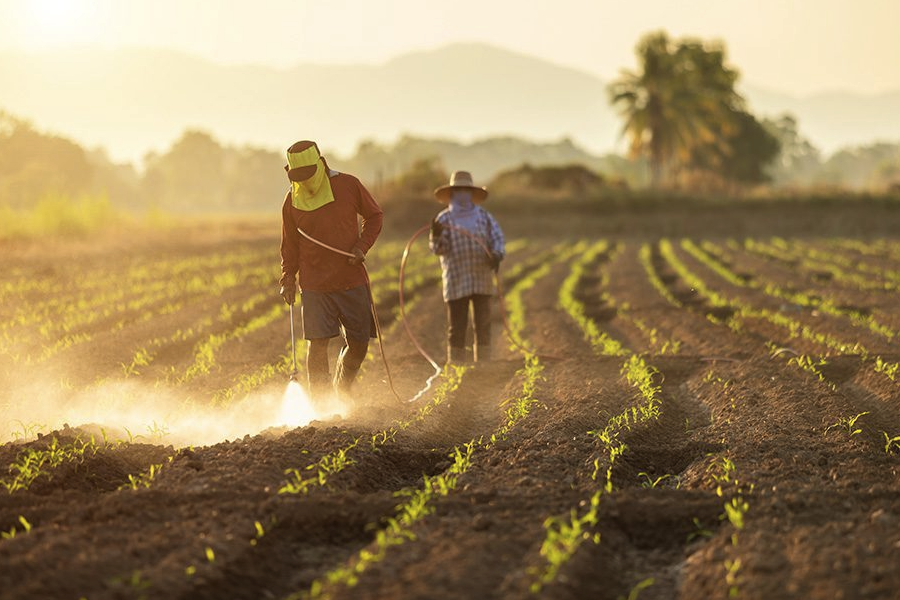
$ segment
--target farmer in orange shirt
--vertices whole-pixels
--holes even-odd
[[[282,206],[281,279],[281,296],[287,304],[293,305],[298,285],[302,296],[301,317],[305,339],[309,340],[307,370],[310,395],[319,400],[331,392],[332,386],[344,394],[348,393],[366,355],[370,337],[376,337],[363,260],[382,229],[383,212],[372,196],[356,177],[330,169],[314,141],[299,141],[287,150],[288,163],[285,167],[291,184]],[[330,339],[342,334],[344,343],[336,362],[334,379],[329,375],[328,345]],[[353,254],[352,259],[323,247],[301,234],[300,230],[317,241]],[[360,231],[358,215],[364,220]]]

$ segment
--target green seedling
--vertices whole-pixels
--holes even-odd
[[[739,486],[738,482],[733,476],[736,471],[736,465],[727,457],[723,456],[718,459],[713,461],[707,468],[706,474],[707,474],[709,483],[716,485],[716,492],[718,496],[723,497],[723,485],[730,485]]]
[[[857,434],[862,433],[862,429],[856,427],[856,423],[859,418],[870,413],[866,411],[851,417],[841,417],[834,423],[824,429],[823,436],[826,435],[832,429],[844,428],[850,437]]]
[[[164,464],[151,464],[147,472],[136,475],[128,474],[128,482],[122,485],[119,489],[127,489],[136,490],[140,488],[149,488],[152,482],[162,469]],[[172,458],[170,457],[170,463]]]
[[[646,589],[650,587],[655,584],[655,579],[651,577],[643,580],[636,584],[629,593],[628,597],[620,596],[619,595],[618,600],[637,600],[641,592]]]
[[[821,370],[820,367],[827,365],[827,359],[821,358],[817,361],[807,355],[799,355],[788,360],[788,364],[793,364],[806,371],[811,373],[816,376],[818,380],[824,383],[833,390],[836,390],[836,385],[828,381]]]
[[[900,450],[900,434],[892,437],[883,431],[883,435],[885,440],[885,451],[887,455],[893,454],[895,449]]]
[[[50,477],[53,469],[63,463],[68,462],[80,462],[84,460],[86,454],[93,456],[99,449],[92,438],[87,442],[78,437],[70,444],[60,443],[57,437],[53,437],[47,448],[43,450],[28,448],[21,451],[15,462],[9,466],[9,472],[14,476],[10,479],[0,480],[0,484],[10,493],[20,490],[28,489],[33,482],[42,475]]]
[[[579,516],[575,508],[571,511],[568,519],[564,518],[550,517],[544,523],[547,534],[539,552],[546,559],[547,565],[536,581],[532,582],[531,589],[532,593],[538,593],[543,586],[555,580],[559,570],[571,557],[584,541],[590,540],[596,544],[600,542],[600,533],[591,534],[589,529],[597,524],[600,492],[596,492],[591,498],[590,507],[584,514]]]
[[[724,565],[726,572],[726,582],[729,587],[728,598],[737,598],[740,594],[739,586],[741,582],[739,574],[742,564],[740,558],[735,558],[734,560],[728,559],[724,560]]]
[[[12,436],[15,441],[23,440],[24,441],[34,438],[38,432],[45,430],[47,426],[43,424],[35,423],[26,424],[20,420],[16,420],[12,422],[19,423],[20,430],[18,431],[12,432]]]
[[[749,504],[740,496],[735,496],[728,502],[724,504],[725,514],[727,518],[733,527],[738,530],[742,530],[744,526],[744,517],[749,509]]]
[[[16,526],[14,526],[7,532],[0,532],[0,538],[5,539],[11,539],[15,537],[18,532]],[[27,534],[31,531],[32,527],[31,523],[26,520],[25,517],[20,515],[18,519],[21,524],[22,524],[24,533]]]
[[[874,368],[875,372],[883,374],[892,381],[895,381],[898,370],[900,370],[900,363],[889,363],[885,361],[880,357],[876,357]]]
[[[159,441],[161,440],[170,434],[168,428],[164,424],[160,425],[154,420],[151,425],[148,425],[147,428],[149,434],[151,438]]]
[[[698,538],[710,538],[714,535],[712,531],[704,527],[698,517],[694,517],[692,521],[695,527],[695,531],[687,535],[686,541],[689,543]]]
[[[651,477],[648,473],[644,472],[640,472],[638,475],[639,478],[643,477],[644,479],[640,485],[644,488],[655,488],[663,481],[671,477],[670,473],[655,478]]]

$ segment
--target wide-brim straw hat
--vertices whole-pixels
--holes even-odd
[[[436,188],[434,194],[437,200],[444,203],[448,203],[452,194],[452,190],[461,189],[472,191],[474,203],[480,203],[485,201],[488,195],[488,190],[484,187],[475,186],[471,174],[467,171],[455,171],[451,174],[449,184]]]

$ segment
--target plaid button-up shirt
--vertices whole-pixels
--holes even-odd
[[[478,294],[494,295],[495,289],[490,258],[481,245],[469,236],[446,226],[463,228],[462,223],[457,220],[454,213],[448,208],[438,214],[436,220],[446,227],[439,237],[430,236],[430,250],[439,256],[442,269],[443,295],[444,302]],[[464,227],[481,240],[491,253],[501,257],[505,255],[505,240],[501,229],[491,214],[479,206],[475,206],[474,227]]]

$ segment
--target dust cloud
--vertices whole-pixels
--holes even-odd
[[[214,407],[179,394],[162,386],[150,386],[132,381],[108,382],[79,391],[66,390],[64,385],[34,381],[7,390],[9,400],[0,405],[0,442],[34,439],[38,433],[46,434],[67,426],[101,432],[111,440],[122,439],[139,443],[171,445],[177,447],[207,445],[257,434],[264,431],[300,427],[313,421],[347,416],[348,407],[336,398],[313,405],[302,386],[291,381],[283,391],[277,388],[249,394],[242,399],[233,401],[226,407]]]

